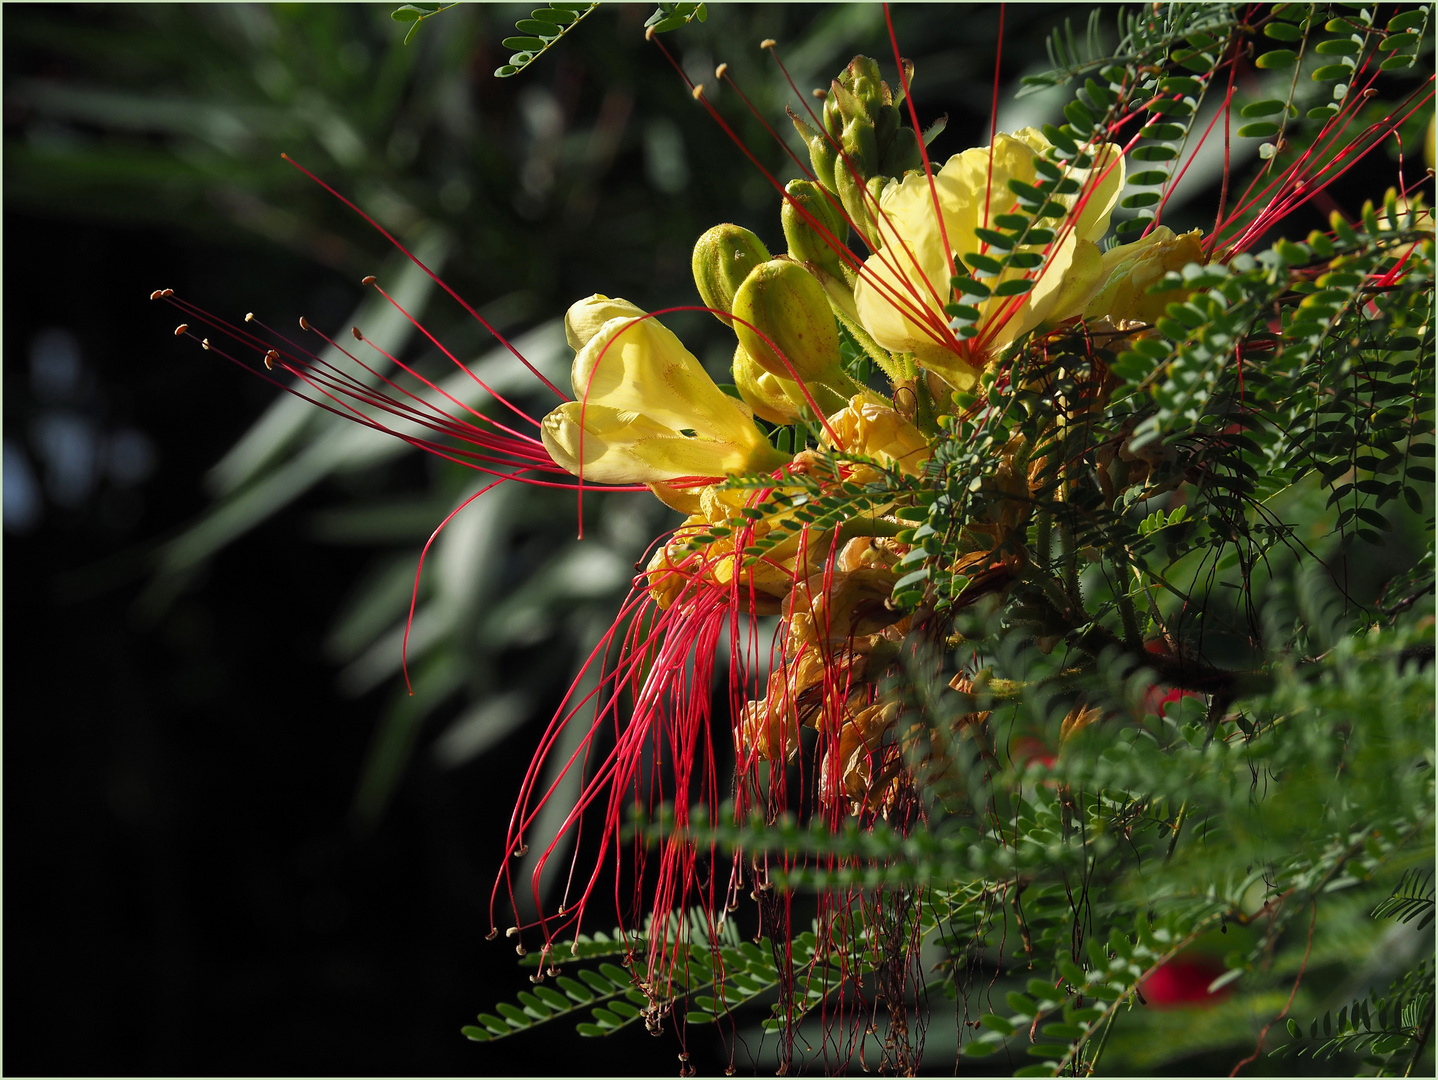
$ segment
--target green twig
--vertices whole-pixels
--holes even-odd
[[[881,347],[867,331],[836,304],[831,302],[831,309],[845,329],[869,358],[881,368],[892,383],[896,385],[907,378],[912,378],[916,367],[912,362],[906,363],[902,357],[897,358]]]
[[[1173,830],[1164,861],[1165,867],[1170,862],[1175,851],[1179,836],[1184,823],[1188,808],[1188,804],[1186,800],[1181,806],[1172,828]]]

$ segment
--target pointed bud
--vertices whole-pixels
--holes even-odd
[[[849,227],[840,207],[816,183],[795,179],[786,186],[786,196],[781,211],[783,229],[791,257],[819,268],[836,277],[843,278],[844,265],[835,248],[846,243]]]
[[[710,307],[727,326],[733,321],[718,312],[732,312],[735,293],[754,267],[768,261],[771,255],[758,237],[748,230],[734,224],[721,224],[706,231],[695,244],[692,257],[692,270],[696,286],[705,306]]]
[[[922,157],[919,146],[919,141],[913,129],[906,126],[898,126],[886,144],[881,135],[880,144],[880,170],[883,175],[893,177],[902,177],[907,171],[922,169]],[[926,141],[930,140],[940,132],[946,119],[942,118],[926,132]]]
[[[901,176],[907,169],[918,168],[921,161],[914,130],[904,125],[904,116],[899,107],[903,92],[896,97],[881,77],[878,62],[858,55],[832,84],[824,104],[824,126],[829,135],[841,145],[846,156],[835,168],[835,183],[830,190],[840,191],[841,173],[849,171],[860,188],[876,176]],[[913,64],[902,60],[907,78],[912,79]]]
[[[734,296],[735,331],[744,350],[764,369],[781,378],[817,382],[841,383],[845,378],[840,365],[839,340],[835,319],[822,286],[801,264],[788,259],[773,259],[754,269]]]
[[[835,191],[835,174],[838,155],[834,144],[826,132],[816,128],[800,118],[790,109],[788,113],[796,129],[808,147],[812,169],[819,183],[829,191]]]

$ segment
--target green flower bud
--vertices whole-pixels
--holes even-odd
[[[745,352],[767,371],[782,378],[840,385],[846,378],[842,371],[836,322],[824,290],[814,276],[799,263],[789,259],[773,259],[755,268],[734,296],[734,329]],[[773,342],[778,354],[764,339]]]
[[[823,115],[825,129],[832,139],[841,145],[847,158],[835,164],[835,183],[829,189],[842,194],[843,172],[857,173],[855,189],[877,176],[899,176],[908,169],[919,167],[921,160],[914,130],[903,125],[904,116],[900,109],[902,94],[895,96],[881,77],[877,61],[860,56],[854,58],[839,78],[834,80],[826,96]],[[913,64],[903,60],[906,77],[912,80]]]
[[[723,313],[732,312],[735,293],[754,268],[770,259],[770,253],[757,236],[748,230],[733,224],[720,224],[706,231],[695,244],[692,257],[692,271],[697,289],[705,305],[713,310],[718,318],[728,326],[733,321]]]
[[[907,171],[922,169],[922,158],[918,142],[913,129],[906,126],[899,126],[887,142],[880,133],[880,169],[883,176],[902,177]],[[925,141],[929,141],[939,133],[946,118],[942,118],[926,132]]]
[[[795,179],[786,186],[786,196],[781,211],[783,229],[791,257],[819,268],[838,278],[843,279],[843,263],[833,245],[846,243],[849,229],[842,212],[816,183]],[[809,219],[817,222],[823,228],[816,228]]]
[[[796,381],[771,374],[746,353],[741,345],[736,348],[732,365],[733,377],[741,398],[758,416],[772,423],[788,425],[800,420],[812,421],[822,416],[826,417],[845,407],[850,396],[862,388],[845,377],[838,387],[819,381],[808,382],[802,387]],[[810,398],[817,407],[817,412],[809,405]]]
[[[835,191],[835,172],[838,154],[827,133],[814,127],[797,116],[790,108],[788,113],[796,129],[808,147],[812,169],[819,183],[830,192]]]
[[[883,246],[883,235],[875,226],[872,208],[878,205],[883,191],[894,182],[890,177],[874,176],[861,186],[842,166],[836,172],[837,193],[844,208],[855,228],[864,238],[872,250],[877,251]]]

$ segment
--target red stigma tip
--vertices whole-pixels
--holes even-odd
[[[310,325],[305,317],[301,316],[299,320],[299,324],[302,330],[307,331],[311,329]]]
[[[164,298],[168,298],[174,295],[174,290],[169,288],[161,290],[161,296]]]
[[[150,295],[150,300],[156,300],[162,297],[162,290],[154,290]]]
[[[275,361],[278,360],[278,354],[275,350],[271,349],[265,353],[263,358],[265,365],[268,370],[273,370]]]
[[[188,324],[183,323],[176,327],[174,332],[176,336],[180,336],[188,331]]]
[[[366,286],[373,285],[376,281],[376,277],[373,275],[368,275],[363,278],[361,283]]]
[[[352,334],[356,341],[363,341],[364,339],[362,334],[358,327],[352,327]]]

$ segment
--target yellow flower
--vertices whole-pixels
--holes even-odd
[[[576,401],[564,404],[544,418],[541,435],[552,460],[572,473],[602,483],[654,483],[690,476],[720,476],[739,472],[772,470],[790,459],[773,448],[754,424],[749,407],[723,393],[673,333],[628,302],[595,296],[573,305],[566,319],[566,333],[578,349],[571,374]]]
[[[1116,146],[1098,147],[1091,170],[1070,169],[1067,176],[1082,185],[1079,191],[1051,197],[1070,211],[1068,217],[1043,219],[1039,224],[1058,233],[1051,245],[1016,248],[1025,255],[1045,251],[1044,265],[1033,271],[1008,266],[998,276],[982,279],[990,287],[1027,277],[1035,283],[1026,297],[993,297],[979,303],[978,337],[962,343],[949,328],[944,306],[952,301],[950,251],[954,254],[954,271],[967,273],[962,257],[979,252],[983,243],[974,230],[994,227],[997,216],[1017,210],[1010,179],[1034,186],[1040,179],[1033,163],[1051,145],[1036,129],[1026,128],[1013,135],[997,134],[992,148],[974,148],[954,156],[934,176],[932,190],[925,174],[914,172],[882,191],[875,229],[883,247],[866,261],[855,288],[855,300],[862,326],[887,350],[912,353],[920,363],[960,389],[972,385],[990,355],[1043,322],[1076,316],[1081,309],[1057,311],[1058,301],[1075,293],[1075,277],[1088,278],[1099,269],[1096,242],[1104,234],[1124,180],[1124,161]],[[992,257],[1005,254],[990,247]],[[935,213],[935,197],[943,220]]]
[[[828,427],[838,439],[837,445],[850,452],[872,457],[889,466],[894,466],[916,476],[930,453],[928,442],[920,431],[894,409],[863,396],[854,396],[847,407],[828,417]],[[822,438],[826,444],[834,441],[827,430]]]
[[[796,535],[771,548],[762,558],[751,560],[734,550],[736,535],[744,538],[744,544],[764,537],[777,522],[788,519],[788,515],[777,515],[769,519],[752,520],[742,513],[750,498],[749,492],[707,486],[696,493],[697,508],[665,544],[656,550],[645,570],[651,595],[661,609],[667,609],[690,584],[699,582],[727,587],[740,575],[739,591],[745,603],[753,602],[756,614],[778,614],[784,599],[793,587],[795,556],[802,543]],[[730,534],[716,538],[696,551],[689,547],[690,539],[714,526],[723,526]]]
[[[1201,246],[1201,231],[1197,230],[1178,236],[1165,226],[1157,226],[1140,240],[1113,248],[1102,255],[1098,280],[1100,284],[1082,310],[1087,319],[1107,318],[1122,330],[1133,324],[1151,324],[1162,315],[1167,304],[1188,295],[1183,291],[1148,294],[1147,289],[1171,271],[1178,271],[1190,263],[1206,261]]]

